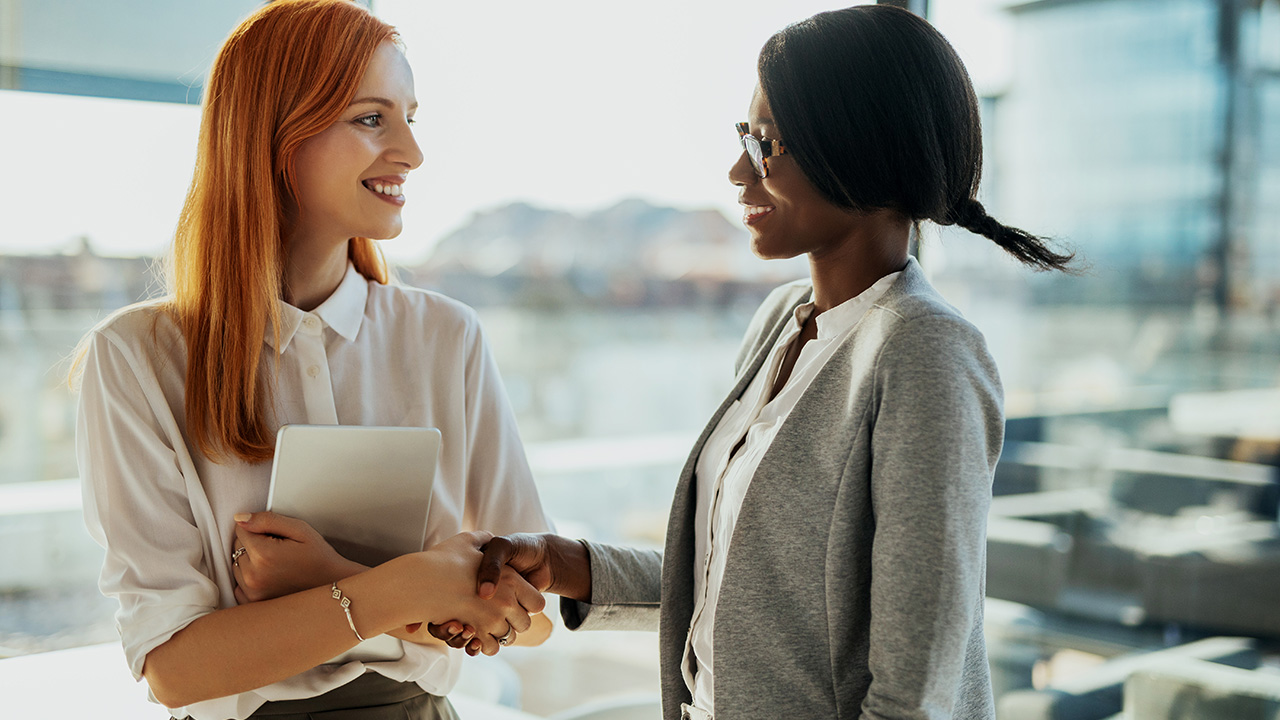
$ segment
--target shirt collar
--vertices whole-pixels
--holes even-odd
[[[313,312],[317,315],[331,328],[349,342],[354,341],[358,335],[364,316],[368,292],[368,280],[355,269],[354,265],[349,262],[343,279],[336,290],[318,307]]]
[[[818,315],[815,319],[817,326],[817,339],[828,340],[844,335],[858,322],[869,308],[881,298],[903,271],[898,271],[887,275],[878,280],[871,286],[858,295]],[[800,326],[813,312],[814,304],[811,300],[796,308],[794,318]]]
[[[330,296],[309,314],[282,300],[278,300],[281,322],[279,351],[284,352],[306,317],[313,315],[349,342],[356,339],[362,324],[368,293],[368,282],[349,261],[342,281]],[[274,334],[269,326],[266,330],[266,342],[274,347]]]

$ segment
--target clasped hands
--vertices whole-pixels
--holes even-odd
[[[519,533],[491,538],[482,548],[483,552],[476,575],[476,595],[485,600],[497,597],[513,571],[539,593],[548,592],[590,603],[591,591],[589,554],[582,543],[551,533],[531,534]],[[467,637],[467,627],[460,633],[456,624],[429,625],[428,631],[434,637],[455,648],[463,648],[470,656],[482,652],[491,656],[498,649],[477,645],[476,641]]]
[[[420,609],[422,620],[390,634],[402,640],[419,643],[441,641],[474,655],[481,652],[491,655],[533,624],[530,617],[542,611],[546,602],[540,593],[552,586],[549,570],[539,572],[535,561],[525,561],[526,554],[511,552],[515,565],[505,563],[506,553],[521,546],[508,541],[497,543],[486,553],[493,535],[486,532],[467,532],[454,536],[425,551],[393,560],[407,568],[404,587]],[[369,569],[343,557],[305,521],[269,512],[238,514],[232,551],[235,601],[240,604],[261,601],[330,584]],[[520,562],[529,569],[528,580],[517,570]]]

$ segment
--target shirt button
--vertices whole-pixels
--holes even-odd
[[[319,374],[320,368],[314,365],[307,368],[306,372],[308,376],[312,378],[316,378]]]
[[[319,321],[316,317],[308,315],[303,320],[303,324],[306,329],[312,332],[318,331],[319,325]]]

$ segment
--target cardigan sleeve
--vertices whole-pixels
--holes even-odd
[[[871,500],[875,526],[871,562],[869,671],[872,679],[862,706],[862,719],[938,720],[953,717],[970,638],[980,627],[985,577],[985,528],[991,493],[991,481],[1003,438],[1002,392],[996,369],[978,329],[955,315],[929,315],[905,322],[888,338],[876,362],[872,433]]]
[[[565,598],[561,598],[561,614],[566,626],[572,630],[643,630],[656,631],[658,627],[661,593],[662,553],[654,550],[643,550],[586,542],[591,562],[592,603],[584,603]]]

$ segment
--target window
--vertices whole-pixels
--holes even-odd
[[[1114,688],[1114,660],[1159,652],[1177,666],[1145,674],[1142,702],[1197,686],[1202,661],[1247,667],[1248,682],[1271,679],[1280,664],[1256,642],[1212,639],[1276,637],[1280,443],[1280,104],[1280,4],[1194,0],[1043,0],[1012,5],[986,0],[933,0],[929,15],[965,59],[983,102],[985,161],[982,201],[1001,221],[1067,241],[1089,266],[1081,277],[1035,275],[1014,267],[989,241],[952,228],[928,228],[920,257],[934,284],[983,331],[1002,371],[1009,421],[990,528],[987,627],[997,702],[1006,713],[1065,683]],[[483,4],[375,0],[374,12],[400,27],[417,79],[419,140],[433,139],[423,169],[415,173],[402,238],[383,244],[405,281],[454,295],[478,308],[501,369],[547,507],[565,534],[659,547],[672,489],[690,445],[729,387],[741,332],[767,289],[807,273],[806,262],[762,262],[750,256],[727,170],[739,151],[732,126],[747,111],[759,46],[771,33],[832,3],[602,3],[589,0]],[[112,606],[93,587],[100,555],[81,527],[74,459],[74,398],[62,387],[66,356],[84,331],[111,310],[160,292],[151,267],[172,233],[193,163],[199,110],[192,102],[221,37],[257,3],[138,3],[0,0],[0,367],[0,620],[0,657],[113,641]],[[621,691],[657,692],[654,638],[559,635],[542,648],[510,650],[499,658],[523,680],[523,709],[543,715]],[[1238,58],[1230,63],[1220,23],[1239,28]]]

